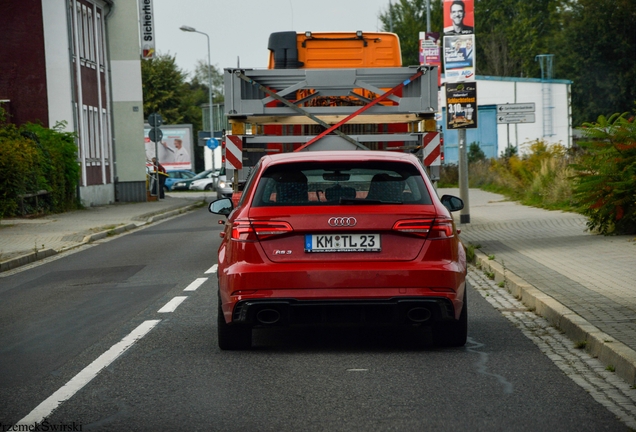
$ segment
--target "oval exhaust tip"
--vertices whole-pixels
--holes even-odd
[[[426,308],[420,307],[416,307],[410,309],[407,313],[407,318],[412,322],[417,323],[421,323],[425,322],[431,318],[431,311]]]
[[[275,309],[262,309],[256,313],[256,318],[260,323],[269,325],[274,324],[280,320],[280,312]]]

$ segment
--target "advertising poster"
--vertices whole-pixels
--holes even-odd
[[[444,0],[443,8],[444,6],[444,34],[445,36],[474,34],[474,0]]]
[[[447,82],[454,82],[470,80],[474,80],[475,70],[475,65],[474,44],[475,35],[466,35],[464,36],[448,36],[444,37],[444,63],[445,77]]]
[[[440,43],[441,43],[440,34],[436,32],[420,32],[419,36],[420,40],[420,65],[441,66]]]
[[[447,129],[474,128],[478,128],[477,119],[477,91],[475,82],[464,82],[462,83],[446,83],[446,101]]]
[[[442,61],[441,54],[441,41],[440,34],[436,32],[419,32],[420,45],[419,56],[421,65],[434,66],[438,66],[438,86],[442,85],[441,84]]]
[[[150,126],[146,125],[144,129],[146,161],[149,165],[155,155],[155,147],[158,151],[158,160],[167,170],[174,169],[193,169],[193,150],[192,129],[192,125],[162,125],[161,130],[163,133],[163,137],[160,143],[155,144],[149,137]]]

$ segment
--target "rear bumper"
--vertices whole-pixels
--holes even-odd
[[[326,300],[272,299],[258,299],[244,300],[237,302],[233,309],[232,318],[232,323],[254,326],[326,325],[416,325],[427,324],[455,319],[454,303],[450,299],[443,297],[413,298],[404,297],[384,299]]]

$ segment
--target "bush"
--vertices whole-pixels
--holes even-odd
[[[458,165],[454,164],[443,164],[440,168],[440,179],[438,183],[438,187],[443,188],[447,188],[458,187],[459,179],[459,174]]]
[[[35,124],[25,124],[19,128],[14,125],[6,123],[6,116],[0,107],[0,217],[15,216],[20,214],[19,195],[45,190],[49,192],[45,199],[38,200],[39,208],[27,208],[28,213],[62,212],[77,207],[76,189],[80,173],[77,158],[77,150],[73,133],[62,132],[63,124],[59,124],[51,130]]]
[[[588,228],[604,234],[626,234],[636,233],[636,123],[626,114],[615,114],[607,118],[600,116],[596,123],[584,123],[584,134],[587,140],[578,143],[583,151],[578,162],[571,165],[576,175],[575,179],[574,194],[581,212],[589,217]]]
[[[469,164],[478,162],[486,160],[486,156],[480,146],[478,142],[472,142],[469,147],[467,157]]]

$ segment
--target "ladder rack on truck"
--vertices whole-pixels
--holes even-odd
[[[438,110],[438,77],[436,68],[428,66],[408,67],[319,68],[279,69],[249,69],[229,68],[224,70],[225,98],[225,112],[233,130],[226,138],[226,163],[228,169],[240,170],[234,177],[235,192],[239,181],[245,178],[250,167],[254,166],[262,156],[269,153],[297,151],[362,149],[404,151],[420,154],[425,165],[439,163],[439,155],[426,153],[426,143],[437,138],[435,114]]]

